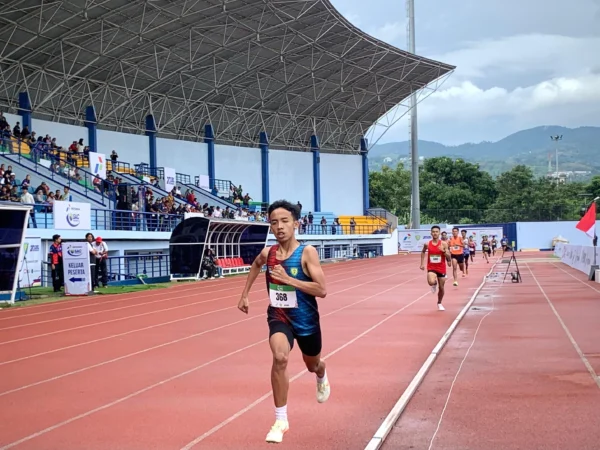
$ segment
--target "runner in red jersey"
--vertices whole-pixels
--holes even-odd
[[[423,245],[421,257],[421,270],[425,270],[425,257],[428,252],[427,267],[427,281],[431,288],[434,294],[439,284],[438,295],[438,303],[437,301],[438,310],[443,311],[445,309],[442,303],[445,291],[444,287],[445,285],[447,267],[451,267],[451,255],[448,247],[448,243],[439,239],[440,233],[440,226],[433,226],[431,229],[432,240]]]

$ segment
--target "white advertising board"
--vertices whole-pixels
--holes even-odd
[[[94,175],[98,175],[102,180],[106,179],[106,157],[104,154],[92,152],[89,152],[89,171]]]
[[[90,265],[90,255],[87,242],[70,242],[62,245],[63,251],[64,291],[65,295],[75,296],[88,295],[92,289]]]
[[[176,173],[174,168],[170,168],[166,167],[164,169],[164,179],[165,189],[167,192],[171,192],[174,187],[176,186]]]
[[[91,230],[91,205],[87,203],[55,201],[53,207],[54,230]]]
[[[199,175],[199,184],[198,182],[200,188],[205,190],[210,191],[210,179],[208,175]],[[228,196],[228,192],[223,194],[227,194]]]
[[[554,255],[560,258],[561,261],[571,267],[586,274],[589,274],[590,269],[594,262],[594,252],[596,252],[596,262],[600,262],[600,248],[591,246],[574,245],[558,242],[554,249]]]
[[[419,252],[423,249],[423,244],[431,239],[431,234],[430,229],[410,229],[408,230],[398,230],[398,237],[400,250],[403,251]]]
[[[22,288],[32,287],[41,285],[42,269],[42,243],[41,238],[26,237],[24,242],[23,249],[21,256],[21,260],[19,276],[19,286]]]

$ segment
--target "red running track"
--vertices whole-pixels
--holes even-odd
[[[162,450],[192,448],[251,450],[265,447],[264,438],[274,419],[269,377],[271,358],[267,342],[266,310],[267,302],[263,275],[259,277],[250,295],[250,311],[248,317],[237,310],[237,303],[246,277],[184,284],[168,289],[129,295],[84,298],[0,312],[0,449],[61,449]],[[294,348],[289,368],[292,381],[288,410],[291,428],[283,444],[288,449],[362,449],[454,318],[470,298],[490,266],[473,264],[470,278],[460,280],[460,287],[448,286],[445,312],[436,311],[436,296],[430,292],[416,256],[396,256],[324,266],[329,294],[320,304],[324,342],[333,394],[325,405],[316,403],[314,377],[305,373],[298,351]]]
[[[598,415],[600,400],[600,382],[597,375],[600,371],[600,285],[587,281],[587,276],[542,253],[543,254],[518,254],[523,283],[517,284],[495,282],[488,282],[427,375],[382,448],[386,450],[408,449],[465,450],[500,450],[597,449],[600,445],[600,422]],[[498,265],[497,272],[504,272],[504,268]]]

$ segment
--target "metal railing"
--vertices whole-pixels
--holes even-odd
[[[132,211],[130,210],[91,209],[91,229],[95,231],[109,230],[122,231],[157,232],[171,232],[184,218],[184,214],[172,214]],[[49,229],[54,229],[54,219],[52,211],[52,207],[50,203],[45,202],[32,205],[35,214],[30,215],[29,226],[34,228]]]
[[[170,274],[170,258],[168,253],[148,253],[150,254],[138,255],[112,256],[106,259],[107,267],[108,282],[116,282],[129,280],[133,280],[139,278],[151,278],[168,277]],[[46,262],[42,264],[42,272],[41,283],[43,287],[52,286],[51,265]],[[92,265],[91,270],[95,271],[97,269]],[[89,263],[94,264],[93,259]],[[97,276],[93,272],[91,276]]]
[[[393,231],[398,227],[398,217],[386,210],[382,208],[370,208],[365,212],[366,216],[372,217],[376,217],[381,219],[381,225],[389,225]]]
[[[26,172],[30,171],[43,178],[49,179],[63,187],[68,187],[70,191],[96,203],[111,207],[114,203],[115,195],[113,185],[107,184],[108,190],[103,189],[104,183],[93,174],[79,166],[78,162],[84,162],[88,158],[83,155],[74,155],[67,152],[56,150],[51,150],[48,144],[37,143],[31,147],[25,142],[9,140],[3,138],[3,147],[12,149],[9,153],[11,156],[10,161],[19,166]],[[61,155],[66,155],[66,160],[61,158]],[[97,187],[93,182],[97,180]]]
[[[374,234],[391,234],[391,229],[387,224],[377,225],[356,225],[353,227],[350,225],[333,225],[309,224],[305,225],[300,223],[299,234],[304,235],[341,235]]]

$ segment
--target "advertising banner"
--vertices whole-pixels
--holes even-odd
[[[91,230],[91,205],[87,203],[69,202],[61,201],[55,201],[53,207],[54,230]]]
[[[19,286],[22,288],[32,287],[41,285],[42,269],[42,243],[41,238],[26,237],[24,242],[23,249],[21,256],[21,260],[19,278]]]
[[[164,177],[165,189],[167,192],[171,192],[171,191],[176,185],[176,174],[175,169],[166,167],[164,169]]]
[[[106,157],[104,154],[92,152],[89,152],[89,171],[94,175],[98,175],[102,180],[106,179]]]
[[[62,245],[63,249],[64,295],[76,296],[88,295],[92,288],[90,268],[90,254],[87,242],[70,242]]]
[[[424,243],[430,240],[431,236],[430,229],[412,229],[410,230],[398,230],[398,237],[400,250],[403,251],[419,252],[422,250]]]

